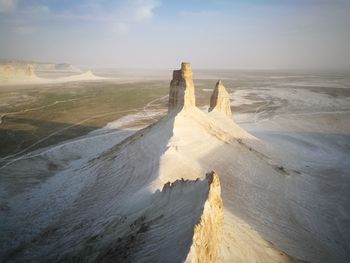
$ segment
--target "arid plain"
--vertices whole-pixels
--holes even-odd
[[[171,256],[173,261],[202,262],[203,252],[194,245],[196,240],[206,242],[207,235],[219,240],[216,244],[207,243],[209,252],[203,258],[225,262],[346,262],[350,255],[350,75],[345,73],[314,72],[193,70],[193,78],[196,107],[168,114],[169,86],[173,71],[116,71],[100,69],[92,72],[101,79],[68,79],[24,85],[1,85],[0,90],[0,173],[1,255],[5,262],[39,261],[48,260],[52,262],[82,260],[108,262],[142,261],[163,262]],[[232,115],[208,110],[212,93],[219,78],[227,90]],[[223,220],[211,215],[221,213],[213,203],[222,184]],[[62,73],[37,72],[40,78],[53,79]],[[207,174],[213,170],[218,174]],[[166,182],[176,182],[167,186]]]

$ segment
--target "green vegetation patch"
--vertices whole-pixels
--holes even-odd
[[[91,131],[103,127],[109,122],[131,113],[142,110],[149,102],[168,94],[169,83],[165,81],[152,81],[129,83],[97,82],[86,82],[33,86],[24,88],[20,87],[9,87],[0,91],[2,98],[2,104],[0,104],[0,115],[2,119],[0,126],[0,157],[18,153],[23,154],[27,152],[54,144],[86,134]],[[6,106],[6,97],[9,102]]]

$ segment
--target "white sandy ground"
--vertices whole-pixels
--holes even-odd
[[[109,246],[118,241],[117,236],[105,237],[105,245],[91,252],[86,251],[85,242],[93,236],[106,235],[110,233],[120,233],[120,238],[130,235],[126,226],[134,223],[140,218],[146,217],[147,227],[152,227],[155,219],[159,226],[153,234],[147,232],[147,243],[138,244],[137,250],[130,248],[130,259],[160,262],[166,260],[177,262],[184,261],[190,248],[194,225],[198,220],[205,199],[200,189],[189,191],[190,196],[185,197],[182,189],[174,198],[176,203],[167,202],[153,208],[154,200],[151,205],[146,201],[167,182],[182,178],[195,180],[204,177],[206,168],[200,168],[200,160],[214,149],[226,143],[240,145],[236,140],[241,137],[243,141],[254,138],[237,127],[231,120],[219,115],[215,117],[222,120],[222,124],[204,115],[201,111],[194,109],[187,112],[169,116],[144,131],[139,132],[121,144],[116,144],[118,136],[113,135],[114,141],[109,148],[99,140],[99,149],[94,149],[85,143],[78,142],[67,149],[53,150],[36,157],[36,167],[30,170],[31,176],[27,172],[25,176],[32,180],[48,167],[48,160],[63,170],[30,190],[15,194],[18,188],[11,190],[10,184],[0,192],[13,196],[6,205],[10,210],[3,216],[1,228],[6,230],[1,242],[12,248],[17,247],[23,242],[27,243],[26,247],[14,258],[20,261],[25,259],[34,261],[44,258],[49,258],[53,261],[60,260],[78,253],[81,258],[101,258],[103,251],[109,251]],[[25,159],[19,167],[13,164],[3,169],[3,181],[8,173],[25,174],[21,169],[34,161]],[[272,249],[278,257],[289,259],[259,238],[261,242]],[[54,232],[42,235],[51,227],[60,229],[64,232],[59,234]],[[146,207],[150,212],[143,216],[139,207]],[[195,146],[201,137],[207,139],[205,144]],[[155,246],[159,254],[148,252]],[[111,229],[102,226],[111,223]],[[170,161],[180,161],[173,166]],[[26,186],[32,183],[27,181]],[[164,236],[168,237],[165,243]],[[161,214],[156,216],[156,211]],[[232,127],[226,127],[227,123]],[[26,207],[21,206],[26,203]]]
[[[204,177],[208,171],[215,170],[218,174],[221,182],[224,213],[223,239],[220,243],[219,262],[289,262],[296,258],[312,262],[346,262],[349,258],[350,217],[349,212],[349,146],[344,146],[348,141],[350,116],[345,113],[347,101],[338,101],[341,113],[323,113],[332,108],[331,98],[326,98],[324,94],[313,94],[315,107],[320,107],[311,115],[294,115],[289,112],[296,104],[291,100],[286,111],[277,112],[261,106],[255,113],[235,114],[235,119],[256,136],[251,135],[243,130],[230,119],[214,111],[209,114],[194,108],[165,118],[145,130],[136,131],[112,131],[112,127],[122,128],[129,117],[83,138],[42,151],[29,158],[20,159],[1,169],[0,186],[1,209],[0,214],[1,243],[0,257],[18,262],[47,260],[51,262],[74,258],[87,261],[96,259],[107,260],[117,256],[133,261],[178,262],[185,260],[190,249],[194,225],[201,215],[207,192],[206,180],[195,183],[178,183],[166,198],[161,190],[165,183],[183,178],[194,180]],[[285,97],[290,98],[287,90],[287,95],[276,92],[269,92],[272,103],[279,103]],[[294,100],[307,100],[303,94]],[[127,251],[126,255],[119,255],[120,251]],[[273,118],[277,113],[286,115]],[[266,90],[261,96],[268,97]],[[240,96],[238,92],[235,97],[238,101]],[[303,113],[298,105],[299,114]]]
[[[320,252],[324,257],[307,259],[314,262],[347,262],[350,258],[350,248],[349,244],[350,236],[350,139],[350,104],[349,97],[343,96],[333,97],[325,93],[310,91],[312,90],[291,88],[287,89],[270,88],[264,89],[239,90],[232,94],[234,98],[233,104],[239,105],[247,100],[247,95],[254,94],[258,98],[252,102],[262,99],[265,106],[258,107],[255,112],[235,114],[234,119],[246,129],[265,142],[269,147],[274,149],[271,155],[274,160],[280,160],[284,166],[301,174],[293,179],[294,186],[289,186],[290,192],[294,197],[297,203],[305,203],[297,222],[303,228],[313,234],[313,239],[317,240]],[[253,219],[249,223],[261,229],[260,223]],[[308,248],[312,244],[302,243]]]

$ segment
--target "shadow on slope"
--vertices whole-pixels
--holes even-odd
[[[38,139],[32,143],[33,133],[32,129],[6,128],[0,129],[1,149],[6,150],[7,145],[14,143],[20,146],[20,150],[15,154],[6,158],[0,159],[0,198],[6,201],[13,196],[44,182],[53,175],[69,167],[72,162],[78,160],[91,157],[97,154],[105,148],[110,146],[110,144],[117,143],[134,132],[130,131],[125,131],[117,129],[106,129],[102,134],[83,136],[70,141],[69,139],[86,134],[100,127],[81,125],[75,125],[71,128],[72,124],[7,117],[6,119],[9,123],[13,122],[17,125],[29,125],[38,129],[51,129],[56,131],[51,137]],[[44,147],[53,144],[55,145],[49,148]],[[37,151],[30,151],[37,148],[41,148]],[[111,141],[106,142],[107,138]],[[0,204],[0,208],[4,204]],[[29,150],[30,153],[26,154]]]
[[[152,201],[152,195],[146,186],[158,176],[160,158],[167,148],[168,141],[172,135],[174,116],[167,116],[155,124],[139,131],[116,144],[109,145],[103,153],[84,160],[78,159],[76,165],[69,165],[63,171],[56,174],[37,186],[18,195],[10,201],[6,210],[1,212],[1,230],[3,234],[0,239],[2,257],[9,261],[32,261],[41,262],[50,257],[57,261],[63,260],[66,254],[72,260],[92,253],[97,257],[102,250],[101,246],[107,249],[121,237],[115,234],[116,227],[120,227],[126,215],[130,215],[132,219],[136,226],[136,232],[146,230],[142,226],[147,219],[136,215]],[[39,156],[35,163],[41,162],[45,157]],[[168,246],[169,251],[177,251],[173,247]],[[105,235],[109,235],[108,239],[101,238]],[[193,210],[193,205],[185,209]],[[157,217],[151,220],[156,223]],[[64,158],[66,151],[62,152]],[[83,255],[79,253],[83,250]]]
[[[0,156],[5,156],[9,154],[15,154],[22,151],[26,152],[45,147],[83,135],[101,127],[80,124],[64,123],[50,121],[46,121],[6,116],[3,120],[2,124],[0,127],[0,139],[1,143],[0,152]],[[39,141],[47,135],[48,131],[52,131],[53,135],[32,147],[31,146]]]

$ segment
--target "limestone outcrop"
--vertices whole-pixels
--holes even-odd
[[[230,106],[230,97],[223,84],[221,80],[219,80],[216,84],[215,88],[211,97],[210,104],[209,112],[215,110],[223,113],[226,115],[231,116],[232,114]]]
[[[29,65],[28,64],[25,70],[25,75],[29,77],[30,79],[30,77],[34,77],[36,76],[34,72],[33,66]]]
[[[193,263],[218,262],[219,249],[222,237],[222,232],[224,220],[223,204],[221,197],[221,188],[218,175],[214,172],[210,172],[205,176],[209,186],[208,197],[204,205],[204,208],[199,223],[195,226],[192,244],[188,255],[185,262],[188,263]]]
[[[193,81],[192,76],[192,72],[191,67],[189,63],[182,63],[180,70],[173,70],[173,78],[170,84],[169,98],[168,111],[186,109],[186,108],[195,106],[195,93]]]
[[[34,71],[34,69],[32,65],[19,66],[7,65],[4,65],[0,66],[0,80],[1,80],[6,83],[9,82],[22,82],[34,80],[38,80],[39,79],[36,75]]]

